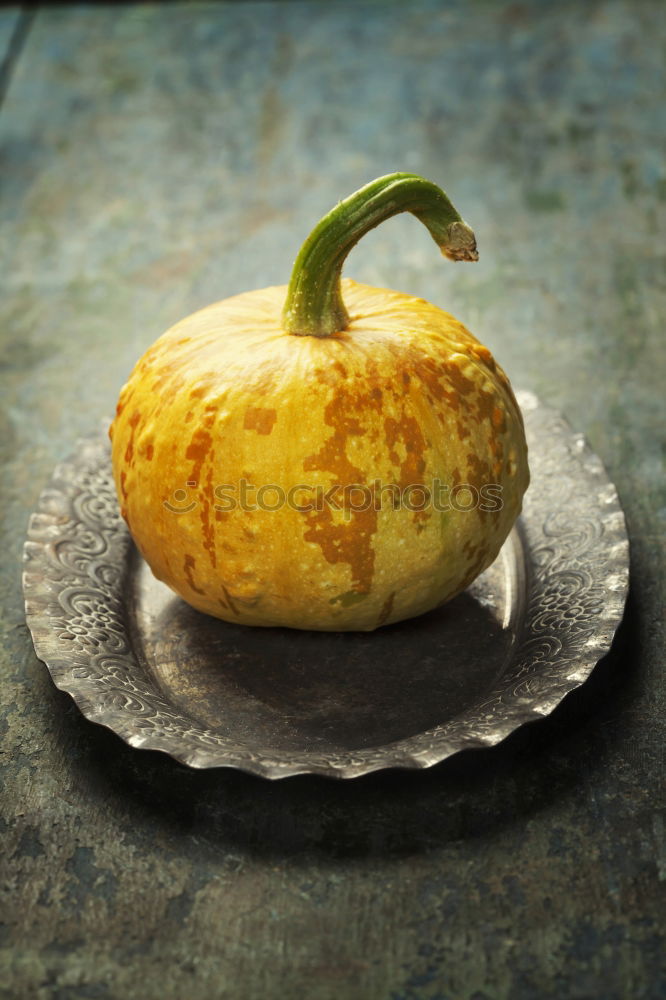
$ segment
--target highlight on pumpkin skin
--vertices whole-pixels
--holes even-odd
[[[394,173],[374,180],[338,204],[318,223],[304,243],[295,261],[282,316],[284,330],[295,335],[325,337],[347,329],[350,321],[342,296],[340,283],[343,265],[350,251],[366,233],[394,215],[408,211],[425,225],[443,255],[453,261],[479,261],[475,236],[472,230],[462,219],[444,192],[436,185],[415,174]]]

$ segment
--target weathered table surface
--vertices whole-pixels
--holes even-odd
[[[665,936],[663,589],[666,501],[663,462],[664,309],[666,302],[663,5],[656,3],[285,3],[39,8],[33,17],[7,7],[0,12],[2,204],[2,489],[3,535],[0,767],[3,778],[0,995],[13,998],[290,998],[363,1000],[662,997],[666,992]],[[349,783],[301,777],[274,784],[233,772],[193,773],[163,755],[131,750],[112,734],[84,720],[35,657],[25,625],[19,584],[21,548],[28,515],[55,463],[112,408],[119,388],[138,355],[173,321],[208,302],[248,288],[283,282],[303,235],[332,203],[373,177],[399,168],[418,172],[442,184],[477,231],[482,257],[477,267],[444,265],[418,222],[401,216],[369,235],[353,253],[346,271],[361,280],[423,295],[457,315],[493,349],[515,382],[560,408],[603,458],[625,504],[632,544],[632,591],[628,613],[611,655],[550,719],[520,731],[495,751],[468,753],[426,772],[375,775]]]

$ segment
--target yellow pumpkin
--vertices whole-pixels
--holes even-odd
[[[316,227],[297,258],[290,284],[241,294],[205,308],[173,326],[142,356],[122,391],[111,432],[114,475],[122,511],[135,542],[155,575],[195,608],[233,623],[325,630],[368,630],[425,612],[456,595],[495,559],[518,514],[529,477],[522,419],[507,378],[490,353],[455,318],[421,299],[340,279],[344,259],[361,234],[396,212],[410,210],[426,225],[447,258],[477,260],[474,235],[438,187],[412,174],[393,174],[375,181],[336,206]]]

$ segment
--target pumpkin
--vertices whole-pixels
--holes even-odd
[[[460,592],[495,559],[519,512],[529,477],[523,421],[507,378],[488,350],[457,319],[422,299],[340,278],[347,253],[364,233],[397,212],[410,211],[425,224],[444,255],[454,261],[478,259],[474,235],[439,187],[415,175],[400,173],[377,179],[336,206],[313,230],[296,260],[290,284],[240,294],[202,309],[174,325],[142,356],[121,393],[111,430],[113,470],[122,513],[139,550],[155,575],[197,610],[237,624],[323,630],[369,630],[426,612]]]

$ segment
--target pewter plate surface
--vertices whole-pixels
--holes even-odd
[[[557,412],[544,406],[530,393],[517,393],[526,423],[532,479],[521,517],[494,564],[468,590],[443,607],[418,618],[367,633],[328,633],[235,626],[196,612],[155,579],[135,549],[119,513],[112,479],[108,439],[103,432],[81,442],[73,459],[57,467],[31,519],[25,549],[24,588],[27,620],[38,656],[44,660],[57,687],[70,693],[86,717],[111,729],[133,746],[164,751],[192,767],[230,766],[271,778],[307,772],[347,778],[390,767],[428,767],[463,749],[495,745],[522,724],[551,712],[567,693],[582,683],[608,648],[623,614],[628,582],[628,544],[623,512],[600,461]]]

